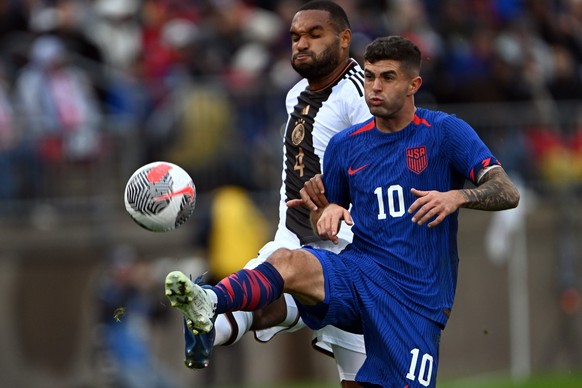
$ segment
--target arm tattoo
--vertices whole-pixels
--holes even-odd
[[[520,197],[519,192],[506,173],[501,167],[491,169],[485,174],[476,188],[460,190],[467,202],[462,207],[473,209],[493,211],[509,209],[517,207]]]

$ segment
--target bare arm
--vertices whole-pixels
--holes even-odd
[[[481,210],[495,211],[508,209],[517,207],[520,199],[520,195],[517,189],[510,179],[505,171],[501,168],[493,168],[484,175],[476,188],[460,190],[466,200],[462,207]]]
[[[482,177],[477,187],[470,189],[452,190],[447,192],[429,191],[423,191],[414,189],[410,190],[417,198],[407,211],[413,215],[412,221],[420,225],[428,222],[428,227],[433,227],[441,223],[445,217],[462,207],[481,210],[497,211],[517,207],[520,197],[518,190],[501,167],[497,167],[490,170]]]

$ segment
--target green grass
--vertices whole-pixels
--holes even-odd
[[[582,388],[582,370],[577,372],[558,374],[549,374],[537,375],[525,381],[519,382],[513,382],[509,377],[503,376],[489,376],[465,378],[456,380],[445,380],[438,383],[437,388]],[[339,384],[325,384],[309,383],[300,383],[274,386],[252,387],[254,388],[339,388]]]
[[[524,381],[512,381],[509,377],[500,376],[480,377],[470,378],[452,381],[444,381],[440,384],[438,384],[438,388],[555,388],[578,388],[582,387],[582,371],[581,372],[557,374],[548,374],[538,375]]]

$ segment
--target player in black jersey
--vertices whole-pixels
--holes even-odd
[[[371,115],[364,99],[363,88],[363,71],[355,60],[349,57],[351,38],[350,24],[344,10],[338,5],[330,1],[311,1],[298,10],[293,19],[290,29],[292,48],[291,64],[297,73],[303,77],[287,94],[286,101],[288,116],[284,140],[284,165],[279,208],[279,223],[275,238],[261,249],[258,257],[247,264],[246,268],[251,268],[261,263],[277,248],[298,248],[307,243],[312,246],[337,251],[343,249],[351,240],[351,231],[345,227],[338,236],[342,242],[338,245],[322,240],[314,234],[309,222],[309,210],[305,208],[289,208],[285,205],[288,200],[301,198],[299,192],[307,180],[320,173],[323,156],[328,142],[334,134],[354,124],[367,120]],[[294,331],[305,326],[299,316],[295,302],[288,294],[264,309],[254,313],[241,311],[226,315],[218,315],[211,333],[194,335],[186,329],[186,365],[192,368],[203,368],[208,366],[213,345],[227,345],[237,342],[248,330],[255,330],[256,339],[266,342],[280,331]],[[343,387],[355,386],[355,375],[365,358],[365,353],[362,336],[348,333],[332,327],[327,327],[315,333],[314,345],[320,350],[334,355]]]

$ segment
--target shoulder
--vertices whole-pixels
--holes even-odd
[[[447,120],[451,118],[456,120],[456,116],[442,111],[425,108],[417,107],[416,116],[431,126],[436,125],[441,125]]]
[[[453,114],[441,111],[422,108],[418,108],[414,119],[417,120],[417,124],[424,124],[431,127],[436,131],[450,131],[472,129],[470,125],[467,122]]]
[[[352,63],[345,72],[340,80],[334,88],[338,89],[339,94],[344,94],[353,97],[355,92],[359,97],[364,98],[364,83],[363,70],[356,61],[352,59]]]
[[[341,112],[341,116],[347,125],[343,127],[365,121],[372,116],[365,101],[364,90],[364,81],[363,72],[359,65],[353,59],[351,65],[347,68],[339,82],[333,88],[333,92],[329,103],[337,106],[338,112]]]
[[[357,138],[360,139],[362,134],[367,133],[371,130],[375,128],[375,122],[373,116],[365,121],[355,124],[351,126],[340,132],[334,136],[334,141],[339,143],[344,142],[348,142],[353,140]]]

